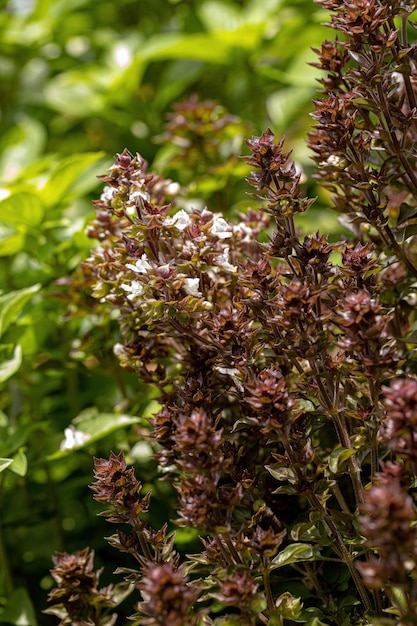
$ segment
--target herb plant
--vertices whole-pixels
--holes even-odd
[[[118,527],[109,544],[131,557],[131,567],[117,571],[137,594],[133,622],[149,626],[325,624],[414,624],[417,616],[417,509],[415,504],[417,393],[415,304],[417,279],[417,175],[415,145],[417,137],[417,56],[412,19],[413,3],[400,0],[318,0],[330,12],[337,39],[323,42],[316,65],[325,72],[313,115],[316,124],[307,139],[317,165],[316,176],[350,235],[335,242],[321,232],[301,235],[302,213],[316,209],[302,190],[302,173],[270,129],[247,141],[253,206],[232,219],[229,209],[188,208],[185,190],[149,170],[142,156],[122,152],[102,180],[106,184],[88,234],[99,242],[85,263],[83,284],[101,304],[117,313],[121,339],[114,348],[122,366],[159,391],[160,409],[150,421],[149,436],[164,480],[170,481],[176,492],[176,519],[153,529],[146,519],[152,501],[121,452],[95,461],[94,498],[109,508],[101,515]],[[98,576],[92,569],[92,554],[85,550],[74,556],[57,554],[53,574],[58,584],[49,599],[62,624],[109,624],[117,618],[108,614],[118,587],[97,590]],[[188,127],[170,122],[170,141],[176,136],[187,149],[176,155],[175,166],[202,151],[213,162],[213,150],[219,151],[235,120],[210,118],[210,133],[197,133],[217,109],[194,99],[186,106]],[[202,550],[185,556],[176,549],[174,526],[198,530]]]

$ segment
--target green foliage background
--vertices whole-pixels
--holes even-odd
[[[173,147],[156,141],[174,104],[195,93],[202,99],[215,100],[246,123],[249,134],[259,134],[269,125],[279,137],[285,133],[298,161],[311,172],[304,141],[316,86],[316,71],[306,64],[314,58],[311,48],[330,35],[321,24],[327,17],[309,0],[117,0],[11,0],[0,5],[0,534],[0,623],[19,625],[51,624],[55,621],[41,613],[53,582],[49,574],[54,550],[74,551],[90,545],[96,550],[98,563],[105,566],[104,582],[119,563],[102,536],[108,532],[87,487],[91,481],[92,455],[107,456],[110,449],[124,449],[147,489],[152,488],[155,526],[172,517],[170,489],[162,482],[153,482],[156,472],[148,445],[139,439],[157,402],[131,375],[121,371],[111,349],[117,338],[113,322],[86,298],[65,297],[62,282],[88,254],[91,243],[83,231],[92,214],[91,199],[102,193],[95,177],[109,166],[113,155],[125,147],[144,156],[155,169],[164,164]],[[64,431],[71,426],[92,436],[66,450],[60,444],[75,431]],[[249,188],[242,184],[227,201],[232,207]],[[210,188],[204,190],[207,203],[213,209],[218,199]],[[325,213],[317,212],[309,230],[316,230]],[[179,533],[179,546],[194,537]],[[336,227],[326,216],[327,233]],[[180,183],[185,173],[175,171]]]

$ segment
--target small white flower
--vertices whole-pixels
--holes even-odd
[[[90,439],[90,435],[78,430],[72,425],[64,430],[64,434],[65,438],[60,445],[60,450],[70,450],[77,447],[81,446],[85,443]]]
[[[113,198],[117,191],[116,188],[109,186],[105,186],[100,197],[100,200],[104,202],[111,202]]]
[[[232,227],[228,224],[224,218],[218,216],[214,214],[212,224],[210,230],[211,234],[215,235],[220,239],[224,239],[232,237],[233,233],[232,231]]]
[[[124,356],[125,354],[124,346],[120,343],[116,343],[113,347],[113,352],[115,356],[120,357]]]
[[[127,264],[126,267],[132,270],[136,273],[142,274],[146,274],[149,269],[152,269],[152,267],[149,263],[146,253],[142,254],[141,258],[137,260],[135,264]]]
[[[129,199],[130,201],[134,201],[137,199],[135,198],[140,198],[146,201],[149,201],[150,199],[149,193],[145,191],[138,189],[137,189],[129,195]]]
[[[200,297],[203,295],[202,294],[199,290],[200,283],[199,278],[185,278],[184,281],[183,287],[187,294],[196,297]]]
[[[184,230],[191,225],[191,219],[189,215],[185,210],[181,209],[174,216],[175,219],[176,217],[175,223],[175,227],[180,231]]]
[[[253,242],[254,238],[253,229],[246,224],[245,223],[241,223],[233,227],[233,232],[238,234],[242,243],[249,243]]]
[[[182,209],[172,216],[167,216],[164,221],[164,226],[170,226],[174,225],[178,230],[182,231],[186,229],[191,224],[191,220],[189,214],[184,210]]]
[[[327,162],[328,164],[336,167],[339,166],[341,159],[341,157],[337,155],[330,155],[327,160]]]
[[[342,161],[341,157],[337,155],[331,154],[325,161],[321,161],[319,165],[325,167],[325,166],[340,167],[342,162]]]
[[[237,266],[230,264],[229,259],[229,252],[230,248],[229,247],[225,247],[222,253],[214,258],[214,262],[225,270],[234,273],[238,270]]]
[[[144,290],[142,285],[139,281],[133,280],[130,284],[126,283],[124,283],[120,285],[123,290],[127,292],[128,292],[127,299],[132,301],[139,297],[143,294],[143,290]]]
[[[166,194],[172,196],[179,194],[179,193],[181,190],[179,183],[175,182],[171,182],[166,188]]]

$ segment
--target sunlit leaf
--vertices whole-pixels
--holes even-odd
[[[62,160],[52,171],[43,189],[43,199],[49,206],[60,202],[71,187],[84,172],[86,168],[90,166],[97,161],[103,158],[103,153],[99,152],[91,153],[75,154]]]
[[[22,362],[22,350],[20,345],[13,346],[11,343],[6,345],[0,345],[0,383],[2,383],[12,376],[12,375],[18,371]]]
[[[10,597],[4,611],[0,615],[0,622],[11,624],[14,626],[37,626],[38,622],[35,613],[32,602],[27,590],[23,588],[18,588]]]
[[[242,13],[238,7],[215,0],[207,0],[201,4],[198,10],[199,16],[202,20],[206,28],[212,31],[234,30],[238,27],[242,20]]]
[[[345,461],[355,454],[355,450],[341,447],[333,450],[330,455],[328,462],[331,473],[337,473],[341,470],[343,465]]]
[[[38,159],[41,154],[45,144],[46,138],[46,130],[40,121],[32,117],[20,114],[17,117],[16,122],[9,131],[4,134],[1,141],[0,168],[0,178],[9,181],[20,177],[24,169]]]
[[[224,65],[228,64],[233,53],[238,48],[244,48],[249,44],[241,34],[224,32],[211,34],[201,33],[179,35],[175,34],[161,36],[160,34],[155,36],[141,49],[141,55],[148,60],[177,59],[185,59],[192,58],[196,61],[203,61],[207,63],[214,63]]]
[[[12,471],[16,474],[20,476],[25,476],[27,471],[27,458],[24,452],[21,450],[13,457],[13,461],[9,468]]]
[[[61,449],[48,457],[48,460],[53,460],[64,457],[76,450],[84,448],[118,430],[142,422],[143,418],[135,416],[131,416],[111,413],[99,413],[95,406],[82,412],[78,417],[73,420],[73,424],[66,434],[65,438],[61,444]],[[69,438],[71,436],[71,443]]]
[[[13,460],[14,459],[8,458],[0,458],[0,472],[4,471],[8,467],[12,464]]]
[[[295,563],[315,560],[317,557],[317,551],[310,545],[302,543],[295,543],[288,546],[275,557],[272,561],[272,569],[274,569]]]
[[[39,284],[19,290],[6,293],[0,296],[0,336],[2,336],[10,325],[15,321],[24,306],[40,288]]]
[[[297,480],[297,475],[294,469],[290,467],[286,467],[279,463],[276,464],[265,466],[268,472],[276,479],[280,481],[287,481],[294,484]]]
[[[68,115],[79,115],[83,116],[96,114],[103,109],[104,103],[102,92],[97,83],[97,76],[92,72],[81,72],[78,70],[71,70],[59,74],[50,80],[47,84],[45,90],[45,97],[48,104],[54,109]]]
[[[38,193],[34,191],[17,191],[0,202],[0,211],[1,221],[7,224],[22,224],[27,227],[32,227],[37,226],[41,222],[44,215],[44,207],[41,199]]]
[[[25,244],[26,228],[13,228],[0,223],[0,257],[12,256],[21,251],[24,247]]]

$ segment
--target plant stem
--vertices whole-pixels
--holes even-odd
[[[269,560],[264,557],[263,560],[263,571],[264,587],[267,601],[267,605],[268,609],[272,610],[275,606],[272,594],[270,582],[270,577]]]
[[[366,610],[371,610],[371,605],[367,591],[355,567],[352,556],[349,553],[338,530],[329,514],[323,506],[316,494],[312,494],[309,498],[313,506],[320,511],[323,520],[327,526],[337,545],[339,551],[344,562],[348,568],[354,583],[361,598],[363,604]]]
[[[15,587],[12,572],[11,566],[6,549],[5,545],[3,528],[2,519],[0,515],[0,563],[2,564],[2,568],[4,580],[5,590],[8,597],[13,593]],[[4,474],[0,476],[0,493],[1,493],[4,481]]]
[[[354,563],[354,559],[348,551],[340,534],[330,515],[316,494],[312,493],[306,497],[310,504],[311,508],[320,511],[322,519],[328,528],[335,541],[340,557],[349,569],[350,574],[360,596],[362,602],[366,610],[371,610],[372,606],[366,589],[359,574],[356,569]],[[299,475],[299,470],[293,458],[292,449],[287,437],[282,432],[282,441],[288,457],[296,471]],[[302,476],[299,476],[300,480],[302,480]]]

